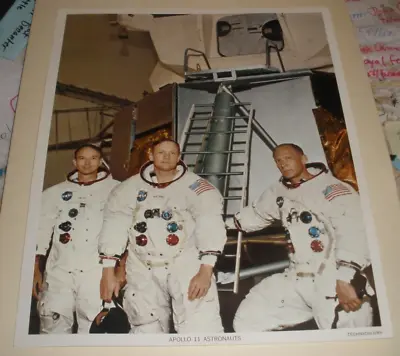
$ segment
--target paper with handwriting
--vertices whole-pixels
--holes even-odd
[[[0,79],[1,83],[0,90],[0,113],[1,111],[0,120],[0,205],[2,199],[8,159],[9,151],[16,108],[18,100],[18,96],[22,69],[22,64],[0,58]]]

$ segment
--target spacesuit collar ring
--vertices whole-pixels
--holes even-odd
[[[145,177],[145,173],[146,169],[153,165],[153,161],[149,161],[147,162],[141,167],[140,172],[140,176],[145,182],[154,187],[159,188],[161,189],[166,187],[175,182],[184,176],[187,171],[187,167],[184,162],[180,160],[177,165],[177,167],[180,166],[183,168],[182,172],[173,180],[169,182],[163,183],[157,183],[150,180]]]
[[[297,188],[304,183],[305,183],[314,179],[324,173],[328,173],[328,170],[324,163],[319,162],[315,162],[313,163],[309,163],[304,166],[307,168],[312,168],[320,170],[317,174],[313,175],[310,179],[306,180],[302,179],[299,183],[292,183],[288,180],[286,179],[282,176],[279,181],[287,188],[289,189],[293,189]]]
[[[74,170],[67,175],[67,180],[68,182],[80,185],[88,186],[93,184],[104,180],[109,177],[111,173],[110,172],[108,169],[101,167],[98,170],[97,175],[97,179],[93,181],[87,182],[80,182],[71,178],[79,171],[76,169]],[[100,173],[105,173],[103,177],[98,178]]]

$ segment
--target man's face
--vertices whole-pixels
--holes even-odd
[[[165,171],[170,171],[175,169],[179,161],[180,157],[179,149],[175,143],[169,141],[165,141],[155,146],[149,156],[152,161],[154,162],[154,167],[160,170]]]
[[[275,162],[283,177],[290,180],[295,178],[301,176],[304,171],[305,171],[306,157],[292,147],[290,146],[282,146],[277,149],[274,154],[274,158]]]
[[[79,150],[73,162],[78,172],[84,175],[88,175],[96,173],[101,164],[101,157],[99,152],[94,149],[90,147],[85,147]]]

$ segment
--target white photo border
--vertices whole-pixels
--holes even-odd
[[[54,99],[66,21],[68,15],[89,14],[116,14],[131,13],[140,14],[157,13],[168,14],[187,13],[218,14],[227,13],[227,9],[216,10],[175,8],[130,9],[124,8],[111,10],[98,8],[76,9],[58,9],[50,64],[47,75],[32,179],[21,274],[16,330],[14,342],[15,347],[115,346],[157,346],[234,345],[335,341],[389,338],[393,336],[385,284],[383,280],[379,246],[367,188],[368,183],[364,176],[356,126],[354,122],[348,91],[329,9],[324,7],[291,7],[289,8],[237,8],[229,9],[228,13],[318,13],[322,14],[337,80],[352,152],[363,209],[364,222],[366,227],[370,252],[372,258],[380,312],[382,323],[381,327],[349,329],[293,331],[266,333],[231,333],[210,335],[202,334],[188,335],[171,334],[151,335],[108,334],[94,335],[32,335],[28,334],[33,268],[35,256],[35,240],[30,232],[37,231],[39,210],[33,208],[40,203],[43,184]]]

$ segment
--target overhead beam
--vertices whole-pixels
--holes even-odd
[[[122,107],[134,104],[134,102],[130,100],[125,98],[121,98],[113,95],[106,94],[99,92],[90,90],[85,88],[81,88],[73,85],[57,82],[56,89],[56,94],[90,102],[101,105],[111,104],[114,105],[118,105]]]

